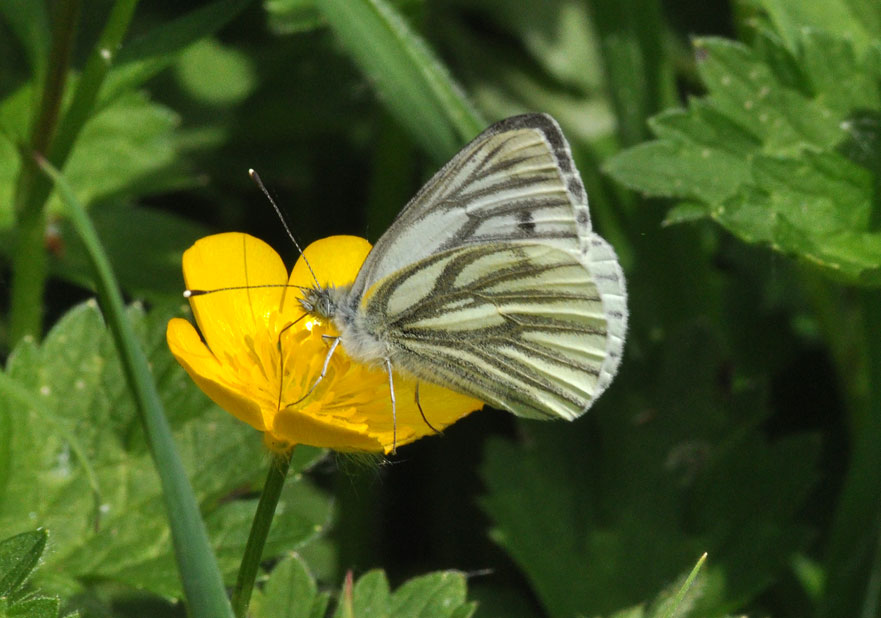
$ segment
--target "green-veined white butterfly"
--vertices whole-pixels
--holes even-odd
[[[613,379],[621,358],[627,323],[625,279],[612,247],[592,231],[586,192],[558,123],[545,114],[526,114],[497,122],[474,139],[426,183],[375,244],[351,287],[306,289],[302,303],[307,312],[332,321],[341,334],[330,348],[324,367],[338,344],[356,361],[385,365],[391,384],[392,369],[456,390],[523,417],[574,419],[585,412]]]
[[[592,231],[586,192],[572,159],[570,148],[556,122],[545,114],[526,114],[497,122],[474,139],[426,183],[374,245],[351,287],[307,287],[300,302],[308,314],[331,321],[340,333],[330,346],[319,378],[296,404],[308,397],[322,380],[336,347],[342,345],[350,357],[359,362],[384,366],[388,373],[393,417],[396,409],[392,369],[460,392],[522,417],[571,420],[585,413],[614,377],[622,355],[628,317],[624,277],[612,247]],[[186,290],[186,297],[242,288],[235,287],[210,290]]]

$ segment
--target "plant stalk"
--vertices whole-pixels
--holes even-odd
[[[43,308],[43,293],[48,270],[48,260],[44,248],[45,214],[44,210],[45,198],[40,199],[38,189],[42,184],[51,188],[51,184],[41,173],[31,154],[45,156],[51,144],[59,118],[81,7],[81,0],[61,0],[56,7],[48,65],[40,102],[33,120],[29,142],[21,159],[21,166],[15,189],[14,208],[17,221],[15,248],[12,254],[12,270],[10,320],[10,348],[26,335],[38,337],[42,330]]]
[[[41,158],[40,165],[56,184],[59,194],[68,207],[70,219],[82,240],[95,274],[95,282],[101,308],[113,336],[129,386],[138,405],[139,415],[162,486],[171,529],[174,551],[188,606],[188,615],[194,618],[232,618],[232,612],[221,577],[196,500],[176,448],[148,362],[126,314],[123,298],[109,261],[96,232],[84,209],[58,171]]]
[[[260,498],[244,552],[231,602],[236,618],[242,618],[246,616],[256,577],[272,521],[290,465],[293,447],[286,452],[276,455],[272,458],[264,487]]]

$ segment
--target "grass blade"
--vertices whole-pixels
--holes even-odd
[[[408,130],[422,147],[440,164],[449,160],[465,142],[475,136],[486,124],[441,63],[423,41],[385,0],[315,0],[317,5],[349,54],[374,85],[383,101],[394,115]]]
[[[233,617],[232,612],[215,558],[210,548],[206,531],[191,488],[173,441],[163,408],[144,354],[139,345],[125,312],[124,302],[110,265],[96,232],[84,209],[60,174],[44,160],[39,160],[40,167],[54,182],[60,196],[68,208],[71,221],[82,239],[95,272],[98,297],[121,358],[130,387],[137,400],[141,418],[161,481],[168,511],[177,563],[182,579],[190,616],[197,618]]]

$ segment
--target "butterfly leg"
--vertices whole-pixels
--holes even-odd
[[[434,427],[427,419],[422,408],[419,396],[419,389],[420,383],[417,381],[414,394],[415,402],[422,418],[426,425],[437,434],[441,434],[442,432]]]
[[[302,397],[287,406],[292,406],[298,404],[310,396],[321,382],[325,376],[330,361],[336,349],[340,343],[340,338],[336,336],[328,351],[319,376],[310,388]]]
[[[306,316],[304,315],[283,327],[279,332],[277,342],[280,359],[279,368],[279,388],[277,404],[277,410],[281,410],[281,404],[284,385],[284,356],[282,348],[282,342],[281,340],[284,333]]]
[[[392,405],[393,427],[393,437],[392,454],[396,453],[396,402],[392,371],[391,363],[390,359],[386,358],[385,363],[389,379],[390,395]]]

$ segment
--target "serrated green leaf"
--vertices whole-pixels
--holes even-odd
[[[72,310],[53,328],[40,348],[26,341],[11,353],[5,373],[0,374],[0,413],[16,412],[11,444],[9,491],[17,500],[0,502],[0,534],[7,534],[25,521],[53,529],[53,549],[38,574],[48,590],[75,589],[79,583],[97,580],[114,581],[173,598],[180,596],[180,586],[172,558],[167,521],[159,486],[112,341],[93,302]],[[223,500],[233,491],[253,486],[262,476],[267,459],[258,434],[211,404],[172,359],[163,340],[169,310],[146,316],[136,308],[129,315],[146,342],[144,346],[165,402],[179,451],[204,512],[224,572],[231,580],[247,536],[255,501]],[[265,554],[270,557],[309,541],[325,527],[330,516],[327,498],[292,476]]]
[[[466,602],[466,581],[463,573],[452,571],[445,571],[422,576],[409,580],[397,589],[391,597],[391,616],[398,618],[439,618],[452,617],[454,612]]]
[[[751,177],[748,163],[743,159],[720,150],[667,140],[648,142],[623,151],[606,162],[604,170],[625,185],[653,196],[678,198],[705,202],[711,204],[721,203],[735,195],[739,187]]]
[[[700,73],[709,91],[705,98],[692,101],[687,110],[667,111],[652,119],[651,127],[659,139],[622,152],[606,162],[605,170],[625,185],[654,196],[671,197],[702,205],[707,214],[745,241],[765,243],[781,252],[818,266],[830,277],[864,285],[881,285],[877,192],[881,176],[881,95],[874,43],[859,55],[851,41],[837,32],[806,29],[798,34],[798,45],[788,50],[773,33],[760,32],[755,48],[722,39],[697,40]],[[690,220],[677,214],[668,218],[668,222]]]
[[[687,112],[680,109],[667,110],[650,119],[649,124],[655,134],[660,138],[684,144],[690,144],[724,152],[742,158],[749,156],[761,145],[760,139],[702,100],[694,100]]]
[[[167,108],[152,102],[143,93],[131,93],[119,98],[88,121],[78,139],[65,167],[65,174],[80,201],[87,204],[101,200],[130,198],[195,184],[186,168],[178,162],[177,145],[173,131],[179,123],[177,115]],[[0,198],[10,204],[20,159],[13,142],[24,138],[18,133],[28,124],[30,88],[21,88],[0,103],[0,131],[8,133],[9,141],[0,137]],[[11,209],[0,208],[0,232],[13,226]],[[66,211],[56,196],[50,202],[49,207],[53,216],[64,217]]]
[[[322,618],[329,602],[329,596],[325,593],[319,593],[315,582],[306,565],[299,556],[291,555],[282,560],[272,571],[264,588],[262,598],[254,614],[255,618]]]
[[[44,550],[48,536],[45,529],[21,533],[0,542],[0,597],[8,597],[18,590],[29,577],[37,565]]]
[[[64,168],[64,174],[81,202],[86,203],[121,195],[130,196],[165,190],[181,183],[182,169],[177,163],[172,131],[180,123],[177,115],[167,108],[149,101],[142,93],[133,93],[118,98],[114,103],[91,118],[84,128]],[[61,207],[57,202],[53,209],[60,211]]]
[[[766,64],[747,46],[724,39],[706,38],[695,41],[696,50],[702,59],[698,65],[700,74],[709,91],[708,102],[732,121],[760,137],[765,153],[793,154],[810,145],[820,144],[829,147],[842,138],[838,121],[823,104],[807,98],[797,91],[781,86],[772,68]]]
[[[39,597],[25,600],[9,607],[5,616],[12,618],[57,618],[59,613],[60,605],[60,601],[56,598],[52,598]]]
[[[861,50],[873,40],[881,37],[881,10],[874,0],[847,0],[831,2],[804,2],[797,0],[757,0],[757,4],[767,12],[776,28],[792,48],[797,47],[800,36],[805,28],[822,29],[841,34],[856,44],[857,48]]]

